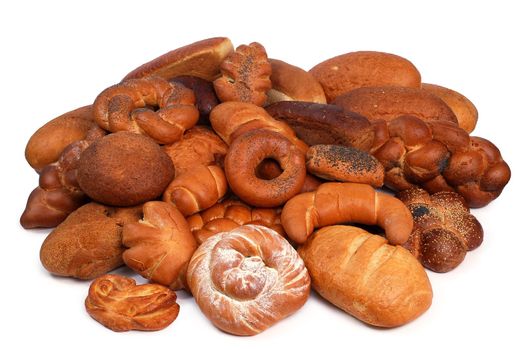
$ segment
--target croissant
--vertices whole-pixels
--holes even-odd
[[[315,232],[307,242],[298,250],[310,273],[313,287],[321,296],[341,309],[364,322],[378,327],[396,327],[411,321],[419,316],[430,307],[432,300],[432,288],[426,273],[420,263],[403,247],[388,245],[383,237],[371,234],[359,228],[348,226],[327,226]]]
[[[406,242],[413,228],[413,221],[411,213],[401,201],[389,195],[375,190],[370,185],[351,183],[323,183],[316,191],[299,194],[288,201],[283,208],[281,215],[281,222],[289,238],[299,244],[303,244],[316,228],[340,223],[351,222],[369,225],[378,225],[385,229],[386,236],[391,244],[402,244]]]
[[[143,210],[143,220],[136,223],[130,223],[124,226],[122,236],[122,244],[129,248],[123,254],[123,260],[125,264],[137,272],[145,278],[173,289],[179,289],[186,286],[185,277],[187,265],[197,245],[182,214],[171,204],[156,201],[144,203]]]
[[[199,244],[215,234],[222,232],[229,231],[239,226],[250,224],[265,226],[275,231],[284,237],[284,232],[280,222],[280,208],[254,208],[239,200],[228,199],[214,205],[210,208],[187,218],[190,229]]]
[[[105,131],[97,126],[95,126],[88,131],[85,139],[74,142],[65,148],[57,161],[46,166],[39,175],[39,186],[34,189],[28,198],[25,209],[21,216],[20,221],[23,228],[49,227],[54,227],[61,223],[72,212],[78,208],[87,201],[87,197],[80,188],[77,181],[76,174],[81,153],[92,143],[97,139],[105,136]]]
[[[198,305],[207,318],[217,327],[226,332],[237,335],[254,335],[261,332],[280,320],[297,311],[307,300],[310,290],[310,278],[301,258],[287,241],[269,228],[255,225],[245,225],[228,232],[220,233],[204,241],[196,251],[190,261],[187,273],[187,281]]]
[[[188,216],[210,207],[219,201],[225,194],[227,190],[227,180],[223,170],[219,166],[213,165],[206,166],[202,165],[198,165],[191,170],[177,177],[169,184],[163,195],[163,201],[174,204],[184,216]]]

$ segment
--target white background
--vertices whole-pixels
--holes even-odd
[[[2,132],[0,138],[2,152],[0,260],[2,274],[0,292],[0,348],[79,349],[108,348],[142,349],[149,347],[250,349],[319,347],[341,348],[434,349],[468,347],[521,348],[523,300],[521,257],[523,234],[519,221],[521,216],[522,88],[522,13],[513,2],[443,1],[419,2],[389,1],[299,1],[214,2],[194,1],[137,1],[105,2],[5,1],[0,6],[0,74]],[[24,147],[31,134],[48,120],[67,111],[91,103],[102,89],[119,81],[126,73],[142,63],[179,46],[212,36],[229,36],[235,45],[257,41],[264,45],[270,57],[279,58],[306,69],[334,55],[357,50],[374,50],[395,53],[410,59],[419,69],[425,82],[437,83],[460,91],[475,103],[480,113],[478,126],[474,134],[488,138],[498,146],[513,172],[513,178],[500,198],[485,208],[473,211],[485,228],[485,239],[482,246],[468,255],[461,266],[447,274],[429,273],[434,292],[433,305],[423,316],[406,326],[389,330],[376,329],[365,325],[313,295],[304,307],[294,315],[255,337],[241,338],[222,333],[208,322],[187,294],[179,293],[180,315],[174,323],[163,331],[115,333],[103,327],[88,316],[83,306],[89,283],[53,277],[39,263],[39,248],[48,230],[23,231],[18,222],[28,194],[37,185],[37,176],[24,160]]]

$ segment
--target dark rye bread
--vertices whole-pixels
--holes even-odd
[[[395,86],[389,86],[385,87],[365,87],[353,90],[336,98],[332,103],[341,107],[347,112],[359,113],[372,121],[380,119],[387,121],[406,115],[414,116],[426,121],[448,121],[457,124],[458,122],[456,116],[452,110],[442,99],[426,90],[415,88]]]
[[[274,118],[287,124],[291,127],[299,138],[309,145],[324,144],[335,144],[355,147],[359,149],[369,150],[372,145],[374,137],[374,132],[369,121],[364,117],[356,113],[346,112],[340,107],[332,105],[298,101],[282,101],[270,105],[266,107],[266,111]]]
[[[340,145],[317,145],[309,147],[306,157],[306,167],[309,172],[323,179],[345,182],[351,182],[368,184],[377,188],[383,186],[384,178],[384,169],[380,162],[368,152],[359,150],[353,147],[349,147]]]
[[[150,138],[142,135],[129,132],[118,132],[106,136],[96,141],[87,148],[80,157],[77,175],[79,186],[89,197],[101,203],[116,206],[129,206],[139,204],[159,197],[163,192],[174,176],[174,169],[172,161],[166,153]]]

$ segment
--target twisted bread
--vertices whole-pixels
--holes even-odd
[[[203,79],[198,77],[187,75],[183,75],[169,80],[170,83],[180,83],[195,93],[196,103],[199,113],[199,118],[198,123],[209,125],[209,115],[212,109],[220,103],[215,93],[212,82]]]
[[[94,319],[113,331],[143,330],[150,331],[163,329],[173,322],[177,318],[179,311],[179,306],[176,302],[177,298],[176,293],[163,286],[155,284],[145,284],[137,286],[135,281],[131,278],[115,275],[104,275],[93,281],[89,289],[89,294],[85,301],[86,310]]]
[[[404,190],[419,185],[431,193],[442,191],[456,191],[464,197],[469,207],[482,207],[499,196],[510,178],[510,168],[503,160],[497,147],[487,140],[477,137],[471,137],[454,123],[439,121],[426,122],[413,116],[402,116],[388,122],[380,120],[374,122],[375,133],[376,137],[371,152],[383,165],[385,169],[385,185],[396,191]]]
[[[281,208],[254,208],[241,201],[229,199],[218,203],[204,211],[193,215],[187,218],[190,229],[199,244],[218,233],[228,231],[240,226],[249,224],[265,226],[284,236],[284,231],[280,221]]]
[[[128,131],[144,134],[150,137],[158,143],[165,144],[172,143],[180,139],[185,130],[189,129],[197,123],[199,114],[195,104],[195,96],[192,91],[177,83],[170,84],[167,80],[157,77],[147,77],[149,78],[127,80],[108,88],[98,95],[93,104],[94,119],[100,127],[111,132]],[[158,108],[156,112],[151,107]]]
[[[359,228],[347,226],[329,226],[316,231],[306,243],[298,249],[310,273],[313,287],[321,296],[341,309],[364,322],[379,327],[397,327],[414,320],[430,307],[432,300],[432,289],[426,273],[421,265],[407,250],[400,246],[391,246],[380,236],[371,234]]]
[[[437,272],[447,272],[458,266],[464,259],[467,251],[475,249],[483,242],[483,230],[481,225],[475,217],[471,215],[463,197],[454,192],[441,192],[431,195],[419,188],[413,188],[399,193],[398,198],[403,201],[412,213],[414,221],[414,228],[408,240],[404,245],[425,267]]]
[[[336,224],[351,222],[369,225],[378,225],[382,227],[390,244],[402,244],[406,242],[412,230],[413,224],[411,213],[401,201],[391,196],[375,190],[370,185],[350,183],[323,183],[316,191],[299,194],[288,201],[283,208],[281,215],[281,222],[288,237],[299,244],[303,244],[312,233],[315,228]]]
[[[288,125],[283,122],[278,121],[273,118],[262,108],[249,103],[239,102],[226,102],[217,106],[211,111],[210,118],[211,125],[216,133],[229,145],[238,137],[248,131],[256,129],[270,130],[281,134],[291,141],[295,146],[305,154],[307,152],[308,146],[302,141],[297,138],[295,133]]]
[[[87,198],[78,185],[76,177],[76,172],[81,153],[92,143],[105,135],[105,131],[96,126],[89,130],[84,140],[74,142],[65,148],[57,161],[46,166],[39,175],[39,186],[32,191],[27,201],[25,209],[21,216],[20,221],[21,225],[25,228],[48,227],[54,227],[59,224],[71,213],[87,201]]]
[[[188,216],[210,207],[219,201],[225,194],[227,190],[227,180],[223,171],[219,166],[213,165],[206,166],[204,165],[198,165],[190,171],[176,177],[168,186],[163,195],[163,201],[174,204],[184,216]]]
[[[310,289],[310,279],[303,262],[289,243],[274,231],[262,226],[245,225],[228,232],[220,233],[204,241],[193,255],[188,267],[187,280],[192,293],[201,310],[215,326],[226,332],[238,335],[254,335],[266,329],[278,321],[297,311],[307,300]]]
[[[125,264],[137,272],[145,278],[173,289],[178,289],[186,287],[186,271],[188,263],[197,245],[182,214],[172,204],[163,202],[154,201],[146,203],[143,207],[143,220],[135,223],[130,223],[124,226],[122,236],[122,242],[128,249],[123,254],[123,260]]]
[[[202,126],[197,126],[190,129],[184,134],[182,139],[175,143],[163,147],[164,151],[169,155],[173,163],[175,171],[175,177],[190,171],[198,165],[210,165],[215,164],[223,166],[223,161],[229,147],[222,141],[222,139],[211,130]]]

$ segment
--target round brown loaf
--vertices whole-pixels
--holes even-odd
[[[32,135],[27,144],[25,151],[25,157],[30,166],[39,172],[47,165],[57,161],[60,155],[66,146],[76,141],[82,140],[87,136],[87,131],[95,125],[93,119],[92,106],[88,105],[66,113],[53,119],[42,126]]]
[[[272,83],[272,87],[267,93],[267,99],[266,104],[269,104],[280,101],[303,101],[319,103],[326,103],[325,95],[322,87],[312,74],[300,68],[277,59],[269,59],[272,68],[272,72],[270,78]]]
[[[478,118],[478,111],[472,102],[467,98],[461,94],[453,90],[438,85],[423,83],[422,85],[422,89],[428,91],[442,99],[453,111],[457,118],[459,126],[470,134],[475,128]]]
[[[128,206],[142,203],[160,196],[174,176],[174,170],[172,162],[167,154],[154,142],[146,136],[129,132],[118,132],[104,137],[91,144],[81,155],[78,166],[77,177],[80,187],[88,196],[97,201],[105,204],[117,206]]]
[[[361,87],[374,86],[401,86],[417,88],[421,87],[421,77],[419,72],[413,64],[406,59],[399,56],[383,52],[367,51],[361,51],[344,54],[334,57],[320,63],[308,71],[319,81],[323,88],[328,102],[332,101],[337,97],[350,91]]]
[[[346,111],[358,113],[366,117],[371,121],[381,119],[388,121],[404,115],[408,115],[415,116],[426,121],[432,120],[447,121],[457,124],[457,119],[454,113],[451,109],[443,100],[431,93],[422,89],[396,86],[389,86],[387,87],[365,87],[357,89],[336,98],[333,102],[336,105],[340,106]]]

